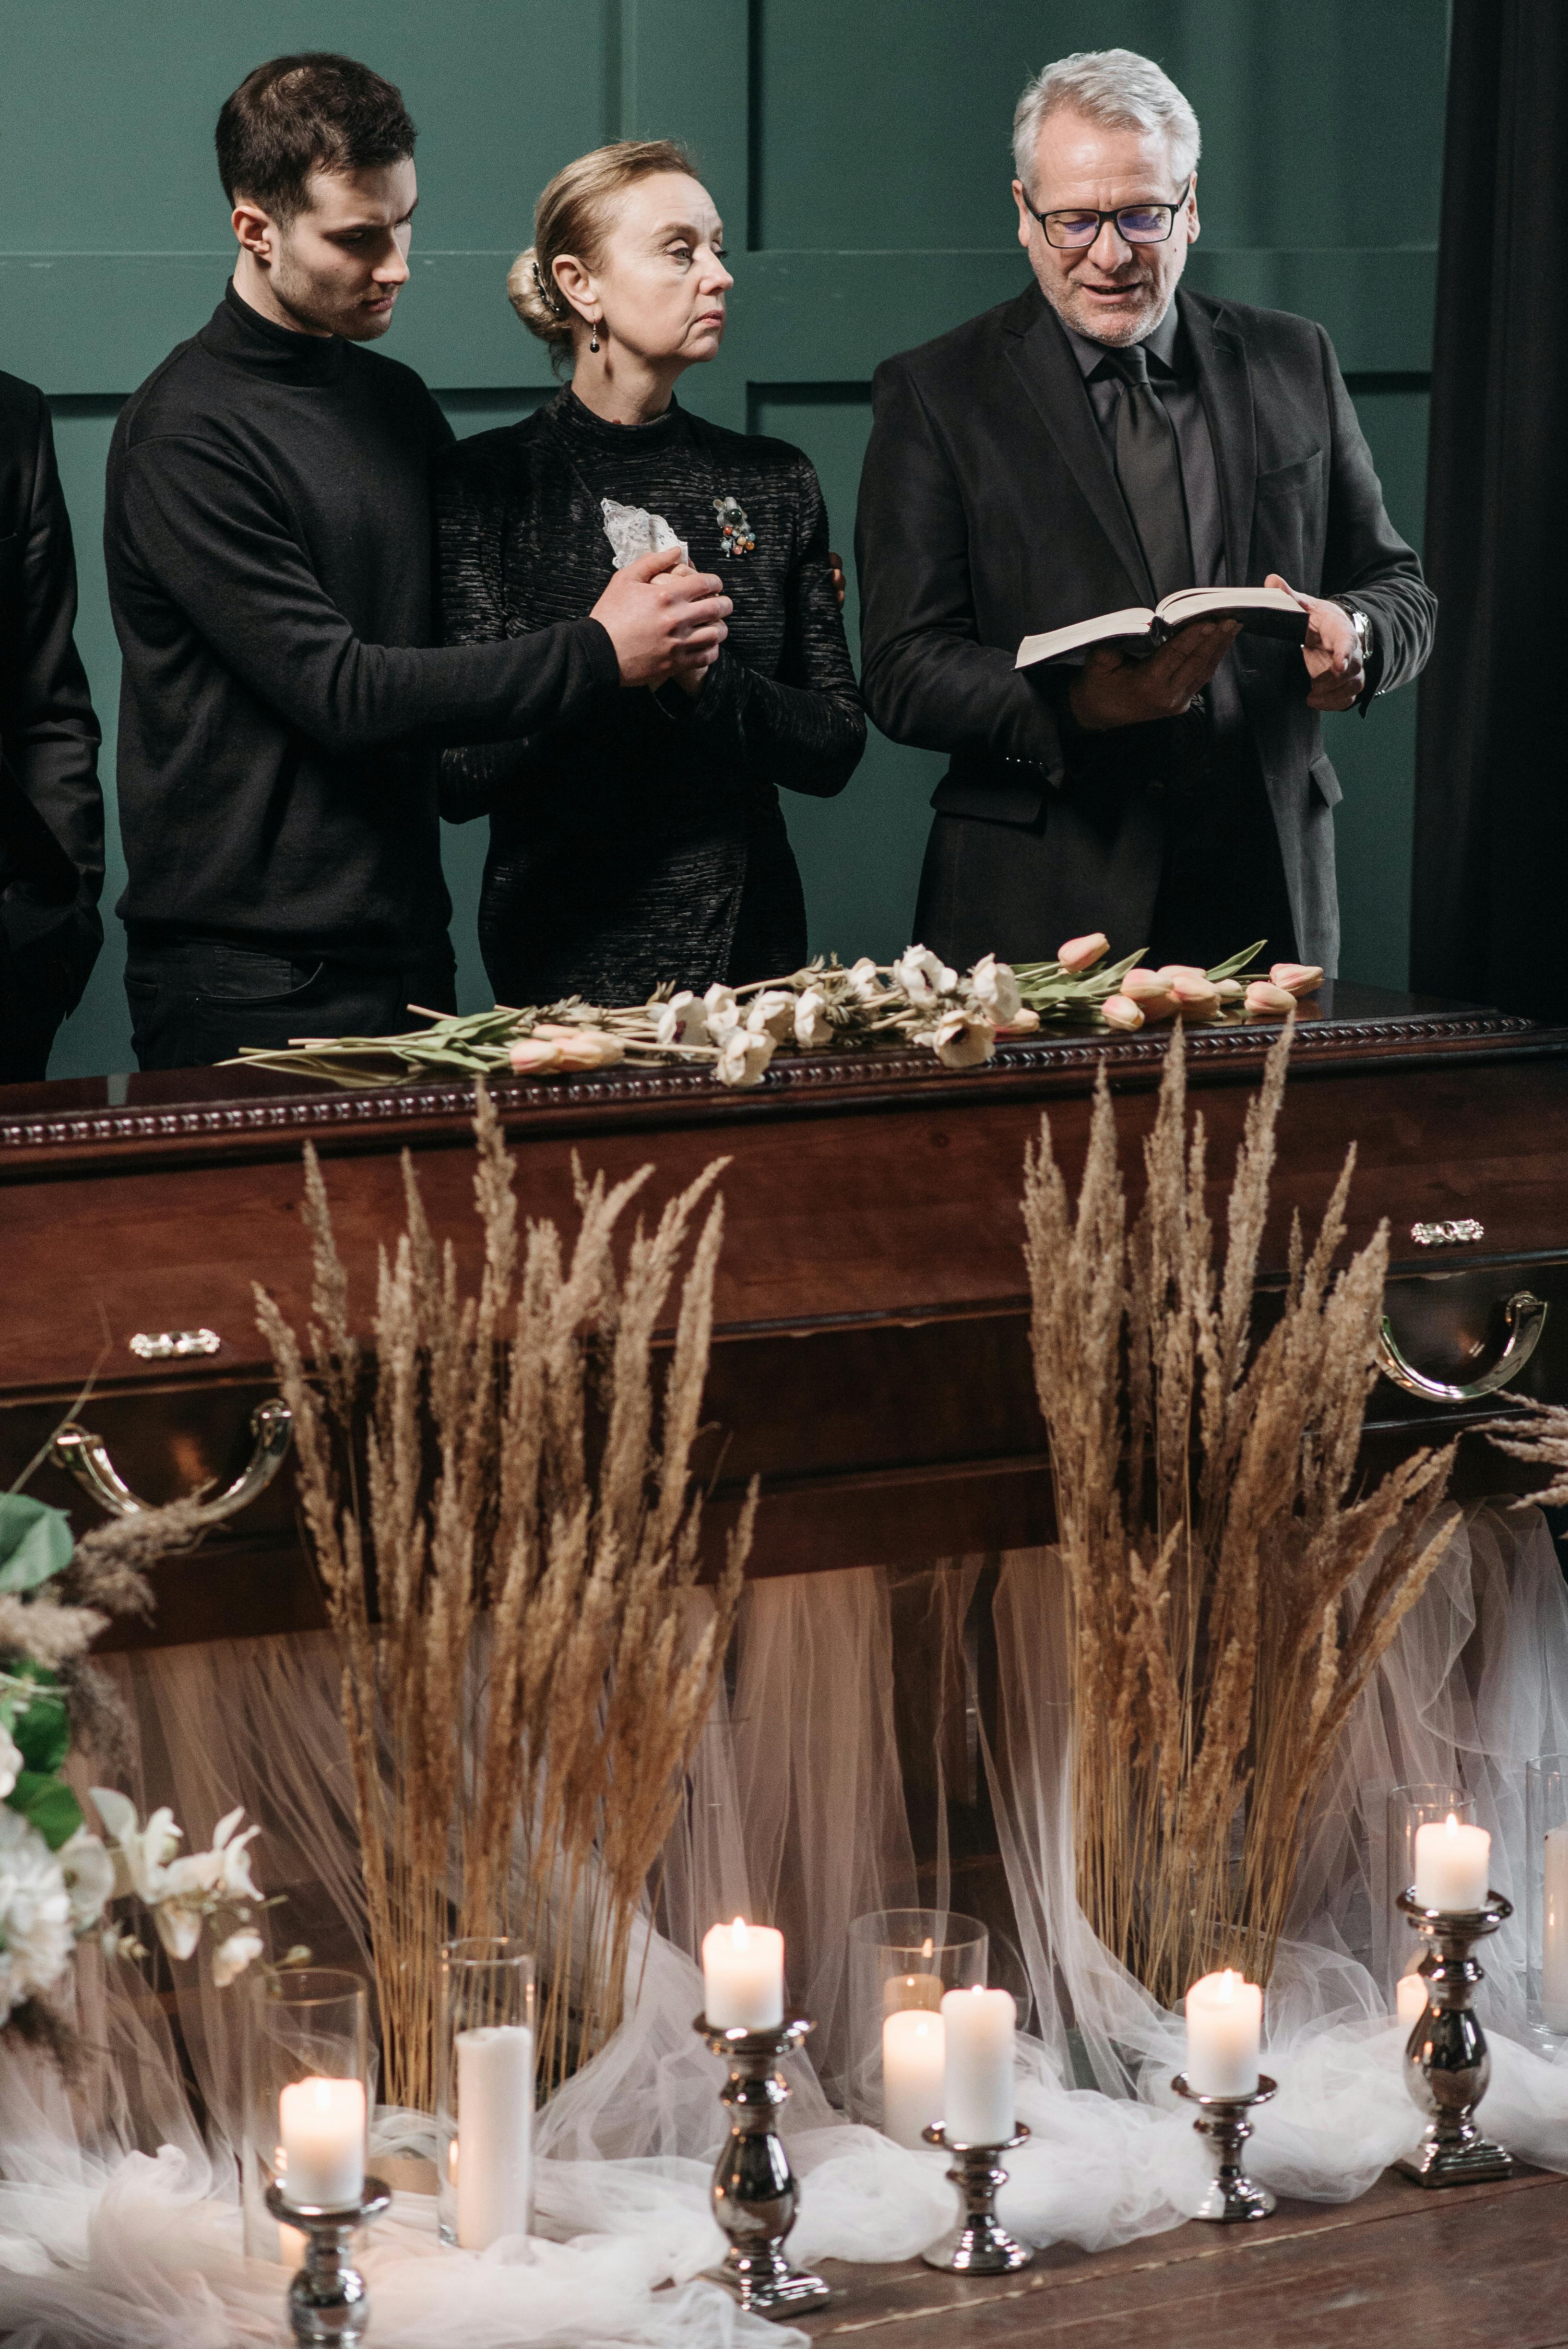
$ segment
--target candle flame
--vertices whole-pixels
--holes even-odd
[[[313,2102],[317,2111],[325,2111],[329,2108],[332,2101],[330,2085],[324,2079],[318,2079],[311,2084],[313,2088]]]
[[[1459,1826],[1456,1814],[1450,1810],[1446,1821],[1446,1832],[1450,1837],[1457,1837]]]
[[[744,1949],[747,1945],[748,1935],[748,1929],[743,1918],[737,1916],[732,1924],[732,1939],[734,1947],[738,1950]]]
[[[1234,2001],[1237,1986],[1241,1979],[1236,1971],[1227,1968],[1222,1972],[1220,1996],[1228,2002]]]
[[[983,1995],[985,1992],[985,1985],[980,1983],[971,1985],[973,1994]]]
[[[921,1952],[922,1958],[930,1959],[934,1953],[934,1942],[932,1938],[928,1936],[923,1941]]]

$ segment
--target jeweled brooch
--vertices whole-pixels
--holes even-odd
[[[754,551],[756,542],[744,509],[732,494],[713,499],[714,509],[718,519],[721,536],[721,555],[745,555]]]

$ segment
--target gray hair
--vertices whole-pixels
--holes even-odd
[[[1038,133],[1047,118],[1056,111],[1071,111],[1105,127],[1164,134],[1169,140],[1176,176],[1185,181],[1196,168],[1201,150],[1201,135],[1196,115],[1184,95],[1154,61],[1123,47],[1072,54],[1047,66],[1026,85],[1014,117],[1013,150],[1016,176],[1029,190]]]

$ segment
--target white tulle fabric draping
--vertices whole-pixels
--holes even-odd
[[[952,2220],[942,2157],[900,2149],[834,2109],[847,2059],[846,1928],[861,1910],[913,1901],[916,1874],[894,1726],[898,1659],[884,1573],[875,1568],[755,1584],[743,1604],[732,1676],[704,1738],[632,1966],[637,2005],[610,2045],[539,2116],[535,2239],[479,2257],[438,2250],[429,2200],[404,2193],[366,2243],[377,2341],[428,2349],[616,2342],[713,2349],[805,2337],[746,2317],[702,2274],[721,2247],[707,2205],[707,2174],[722,2129],[716,2064],[689,2028],[702,2000],[696,1951],[707,1923],[738,1911],[784,1925],[794,1994],[820,2021],[810,2060],[793,2058],[786,2127],[804,2192],[790,2251],[799,2261],[909,2257]],[[1493,1836],[1493,1883],[1516,1897],[1523,1875],[1523,1764],[1568,1743],[1568,1599],[1550,1535],[1533,1509],[1472,1510],[1358,1709],[1310,1826],[1296,1913],[1268,2000],[1268,2064],[1281,2095],[1259,2114],[1253,2168],[1280,2191],[1349,2199],[1417,2136],[1387,1988],[1416,1951],[1391,1940],[1381,1850],[1386,1793],[1394,1782],[1460,1775]],[[69,2094],[36,2056],[0,2050],[0,2332],[19,2349],[194,2348],[283,2340],[283,2269],[243,2258],[238,2205],[239,2002],[183,1966],[170,1997],[206,2121],[195,2126],[165,2008],[93,1960],[80,1967],[81,2023],[101,2059]],[[992,1601],[998,1692],[995,1742],[982,1747],[1037,2028],[1020,2051],[1019,2108],[1034,2137],[1013,2158],[1003,2215],[1029,2239],[1099,2248],[1179,2223],[1202,2191],[1205,2158],[1167,2084],[1181,2055],[1181,2026],[1123,1973],[1090,1933],[1073,1899],[1065,1599],[1058,1561],[1047,1550],[1002,1558]],[[331,1640],[311,1636],[155,1651],[114,1664],[135,1722],[137,1799],[170,1802],[195,1847],[236,1800],[262,1821],[258,1878],[288,1897],[273,1933],[338,1962],[363,1944],[364,1905]],[[1526,2046],[1519,1925],[1483,1952],[1495,2067],[1486,2117],[1521,2154],[1568,2169],[1568,2075]],[[964,1702],[964,1621],[987,1561],[965,1558],[931,1569],[932,1619],[944,1629],[938,1667]],[[431,2148],[421,2116],[383,2112],[374,2139],[380,2158]]]

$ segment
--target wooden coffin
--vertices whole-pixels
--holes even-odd
[[[765,1491],[750,1571],[764,1575],[999,1549],[1049,1537],[1050,1496],[1029,1358],[1018,1203],[1024,1153],[1045,1111],[1068,1165],[1081,1154],[1095,1070],[1103,1054],[1118,1095],[1129,1185],[1135,1195],[1166,1041],[1158,1030],[1130,1037],[1059,1036],[1006,1046],[985,1070],[950,1074],[926,1053],[781,1061],[757,1092],[735,1093],[682,1069],[497,1085],[526,1213],[572,1223],[572,1158],[616,1177],[651,1161],[658,1199],[723,1153],[727,1217],[707,1406],[718,1430],[716,1532],[753,1472]],[[446,1082],[346,1093],[261,1073],[225,1070],[0,1089],[0,1488],[11,1482],[71,1413],[98,1435],[128,1487],[150,1501],[238,1474],[253,1452],[252,1414],[273,1392],[254,1323],[252,1282],[261,1280],[302,1320],[309,1271],[300,1214],[302,1141],[320,1150],[358,1306],[367,1314],[377,1243],[400,1227],[398,1153],[413,1153],[432,1223],[474,1270],[469,1094]],[[1291,1210],[1315,1224],[1349,1143],[1359,1149],[1350,1221],[1357,1244],[1385,1216],[1393,1233],[1389,1324],[1403,1357],[1429,1380],[1471,1384],[1510,1342],[1509,1299],[1527,1291],[1549,1309],[1514,1320],[1511,1370],[1531,1337],[1540,1341],[1499,1396],[1449,1402],[1379,1381],[1368,1419],[1371,1455],[1495,1418],[1514,1394],[1568,1400],[1568,1033],[1496,1013],[1344,987],[1307,1011],[1294,1050],[1265,1257],[1270,1278],[1282,1271]],[[305,1627],[321,1621],[286,1464],[260,1497],[161,1576],[159,1642]],[[1191,1082],[1209,1128],[1218,1215],[1247,1100],[1275,1029],[1265,1024],[1190,1034]],[[1470,1492],[1520,1489],[1523,1474],[1472,1432],[1461,1448],[1461,1481]],[[94,1506],[61,1469],[46,1464],[29,1487],[90,1522]],[[211,1353],[145,1360],[133,1342],[205,1330],[218,1340]]]

